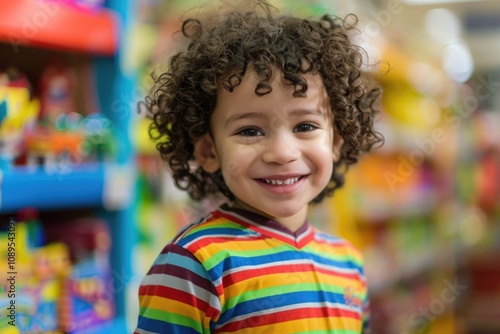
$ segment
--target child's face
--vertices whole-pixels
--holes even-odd
[[[277,220],[296,217],[303,222],[306,215],[308,203],[318,195],[327,185],[332,174],[333,163],[338,157],[339,142],[334,144],[331,110],[328,97],[319,75],[309,75],[305,77],[308,83],[307,97],[293,97],[293,86],[283,85],[279,71],[272,83],[272,92],[260,97],[255,94],[256,79],[252,71],[248,71],[241,83],[232,93],[221,89],[216,107],[211,117],[212,139],[207,134],[196,146],[195,155],[207,171],[213,172],[220,168],[227,185],[236,198],[236,205],[264,214]],[[199,157],[204,147],[206,159]]]

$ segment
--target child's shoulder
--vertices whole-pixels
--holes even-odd
[[[191,247],[194,244],[199,244],[216,243],[227,239],[240,238],[247,236],[254,235],[255,233],[241,225],[230,220],[224,218],[219,215],[219,211],[215,210],[199,220],[187,226],[180,231],[170,244],[175,244],[185,248]]]
[[[363,257],[361,252],[349,241],[341,237],[337,236],[324,232],[320,230],[315,230],[315,241],[322,249],[324,251],[331,254],[336,254],[339,256],[343,256],[353,262],[359,266],[362,266],[363,262]]]

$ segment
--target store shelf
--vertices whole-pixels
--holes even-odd
[[[427,249],[416,252],[414,256],[401,263],[393,270],[385,272],[381,272],[367,265],[366,271],[369,278],[369,291],[373,294],[380,294],[386,292],[397,284],[414,279],[424,274],[445,268],[456,267],[463,257],[466,250],[465,245],[460,245],[452,249],[446,249],[436,246],[431,246]]]
[[[103,207],[107,209],[121,209],[130,203],[130,192],[120,190],[131,189],[130,185],[132,172],[129,166],[123,166],[114,164],[89,163],[48,172],[40,168],[35,170],[24,166],[14,167],[7,171],[0,174],[1,185],[0,196],[0,212],[14,212],[25,207],[35,207],[40,210],[63,209],[81,207]]]
[[[357,200],[360,208],[356,213],[359,217],[369,217],[370,221],[374,223],[402,217],[409,217],[417,215],[424,215],[433,212],[437,204],[437,196],[436,191],[430,188],[423,187],[419,187],[408,191],[402,191],[396,195],[391,194],[392,196],[389,200],[387,192],[367,188],[358,194]]]
[[[0,214],[13,214],[27,207],[34,207],[44,215],[46,211],[73,210],[69,215],[80,214],[80,210],[92,209],[92,215],[107,222],[112,235],[112,247],[110,255],[111,274],[113,278],[111,290],[115,304],[115,317],[108,322],[84,331],[75,329],[71,334],[122,333],[130,332],[126,324],[137,317],[135,309],[130,316],[125,295],[132,276],[132,250],[137,241],[133,210],[135,179],[134,153],[129,136],[132,112],[117,107],[117,103],[125,98],[127,107],[129,98],[133,96],[137,81],[135,68],[124,68],[129,52],[123,42],[135,21],[137,2],[130,0],[105,0],[105,9],[87,10],[65,5],[61,0],[1,0],[0,5],[0,42],[2,49],[14,51],[7,61],[1,57],[0,66],[16,68],[31,80],[36,80],[39,73],[43,72],[45,50],[50,49],[62,53],[62,56],[77,60],[72,66],[78,66],[79,58],[66,53],[83,53],[92,63],[90,76],[91,86],[97,93],[95,111],[101,111],[112,123],[113,134],[116,140],[116,152],[105,157],[110,162],[94,163],[71,162],[60,164],[47,170],[42,167],[13,166],[8,163],[10,156],[0,162]],[[75,95],[86,95],[79,87],[75,87]],[[50,225],[52,219],[46,219],[42,223]],[[34,81],[35,92],[38,91],[37,81]],[[15,161],[20,162],[25,161],[20,157]],[[40,59],[32,60],[40,55]],[[1,334],[4,327],[0,327]]]
[[[74,51],[103,55],[112,55],[116,53],[118,48],[118,22],[117,17],[113,11],[106,9],[92,12],[63,5],[56,1],[36,0],[2,0],[0,4],[0,41],[11,44],[14,49],[25,45]]]

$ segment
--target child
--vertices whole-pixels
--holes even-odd
[[[319,202],[343,185],[346,167],[356,162],[360,153],[382,141],[382,136],[373,129],[373,120],[380,91],[361,73],[362,59],[360,48],[350,43],[349,34],[354,27],[344,20],[326,15],[316,20],[274,16],[272,7],[260,0],[253,10],[235,10],[220,16],[215,23],[205,24],[194,18],[183,22],[182,33],[191,40],[188,47],[171,58],[168,71],[157,78],[151,95],[147,100],[150,110],[155,110],[152,131],[162,158],[168,162],[177,186],[187,191],[192,199],[201,200],[213,195],[223,194],[228,201],[202,220],[186,228],[167,244],[143,280],[139,291],[140,311],[136,333],[359,333],[367,330],[367,290],[360,254],[346,241],[319,231],[307,222],[308,203]]]

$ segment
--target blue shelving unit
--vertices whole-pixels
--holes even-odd
[[[87,45],[64,44],[54,35],[52,40],[51,20],[44,26],[39,26],[39,32],[27,41],[28,45],[65,51],[86,53],[91,56],[101,112],[112,121],[117,150],[116,161],[79,164],[65,171],[53,172],[41,169],[33,170],[26,167],[18,167],[0,168],[0,214],[11,214],[24,207],[34,207],[41,211],[80,208],[92,208],[109,223],[112,235],[111,266],[114,280],[113,291],[116,302],[116,316],[114,321],[89,331],[88,333],[127,333],[126,296],[128,284],[132,278],[131,260],[132,256],[132,246],[136,241],[136,235],[132,203],[135,180],[134,154],[129,133],[133,110],[128,110],[127,106],[133,105],[133,89],[136,82],[136,74],[123,68],[126,43],[122,42],[125,38],[133,18],[134,0],[107,0],[106,10],[97,14],[102,22],[102,26],[113,26],[117,44],[101,46]],[[30,14],[37,2],[29,0],[4,0],[0,6],[0,20],[11,11],[25,10]],[[59,8],[57,20],[62,20],[67,13],[73,18],[81,17],[83,22],[93,22],[92,12],[77,13],[56,3]],[[16,31],[16,27],[4,27],[0,23],[0,43],[10,43],[3,36]],[[88,26],[84,30],[75,32],[75,38],[98,32],[96,27]],[[108,29],[102,34],[109,35]]]
[[[125,49],[126,43],[120,43],[117,57],[113,57],[111,67],[108,59],[97,58],[95,62],[96,76],[99,84],[104,84],[109,72],[113,74],[115,82],[111,95],[100,95],[103,109],[108,111],[108,115],[116,124],[116,135],[119,140],[117,163],[132,170],[131,175],[135,175],[134,153],[130,135],[131,117],[135,110],[130,110],[126,107],[133,105],[133,92],[134,86],[137,82],[137,74],[132,71],[124,69],[124,57],[127,51]],[[132,205],[127,205],[118,210],[104,212],[104,218],[114,222],[111,226],[111,232],[113,236],[112,263],[113,273],[116,283],[117,316],[113,328],[113,333],[127,333],[131,331],[127,326],[128,321],[127,317],[134,317],[138,315],[127,315],[126,311],[128,286],[133,277],[132,262],[133,245],[137,244],[137,233],[135,229],[134,214],[134,209]],[[134,0],[107,0],[108,7],[118,13],[121,24],[119,31],[119,40],[125,40],[130,29],[134,13]],[[130,183],[127,192],[132,193],[135,188],[135,181]],[[106,87],[98,87],[106,90]]]
[[[95,207],[102,206],[102,200],[104,185],[104,164],[87,164],[78,166],[71,170],[65,172],[55,171],[51,173],[41,170],[31,170],[25,167],[17,167],[3,173],[2,192],[2,197],[0,200],[0,212],[15,212],[25,207],[35,207],[40,210],[46,210],[81,207]]]

